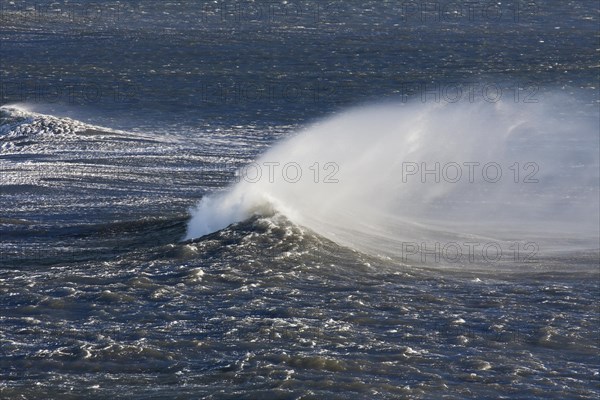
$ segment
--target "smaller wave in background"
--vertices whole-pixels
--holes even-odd
[[[120,254],[176,242],[184,233],[188,208],[211,187],[225,186],[233,173],[222,167],[239,163],[238,157],[244,157],[237,142],[229,144],[209,135],[204,136],[164,135],[151,132],[130,132],[89,124],[75,119],[33,112],[27,104],[0,107],[0,191],[2,199],[0,218],[0,267],[17,268],[64,264],[94,260],[111,260]]]

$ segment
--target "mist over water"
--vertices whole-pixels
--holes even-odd
[[[553,93],[531,103],[509,101],[489,102],[394,102],[353,108],[319,122],[276,145],[257,160],[240,171],[239,182],[225,191],[204,197],[193,211],[186,238],[195,238],[218,230],[256,214],[282,213],[293,222],[306,227],[340,244],[372,254],[397,257],[406,243],[490,242],[534,242],[543,251],[598,247],[598,182],[599,176],[598,119],[595,111],[587,111],[583,101]]]

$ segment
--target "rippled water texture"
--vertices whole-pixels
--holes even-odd
[[[449,11],[442,15],[429,2],[0,2],[0,399],[134,398],[242,399],[597,399],[600,394],[598,217],[598,3],[593,0],[484,3],[502,15],[493,18],[479,9],[471,18]],[[429,204],[416,189],[392,208],[386,196],[403,188],[392,148],[424,142],[423,151],[467,150],[491,132],[516,132],[507,150],[489,146],[491,156],[517,154],[519,163],[557,155],[537,176],[546,180],[539,186],[509,186],[523,197],[510,198],[504,191],[470,197],[468,190]],[[315,197],[304,191],[243,184],[240,169],[257,160],[337,162],[340,178],[365,185],[364,198],[355,186],[334,186]],[[248,194],[247,188],[269,194],[269,202],[227,214],[226,223],[193,235],[190,226],[219,207],[218,200]],[[492,106],[525,112],[547,103],[550,94],[564,99],[535,134],[493,117]],[[385,119],[362,113],[363,104],[396,104],[402,111],[389,119],[396,128],[409,119],[429,141],[396,136]],[[407,242],[421,247],[435,227],[436,242],[461,244],[478,241],[478,256],[453,262],[453,253],[401,246]],[[318,130],[357,109],[362,122],[342,124],[341,134]],[[449,216],[443,207],[467,213],[466,201],[495,223]],[[450,96],[462,87],[466,112],[434,111],[451,110]],[[484,97],[483,86],[502,90],[502,103]],[[403,211],[387,222],[374,218],[374,210]],[[480,251],[485,245],[499,246],[505,257],[498,259]],[[444,141],[437,135],[442,128],[465,142]],[[414,108],[427,117],[393,119]],[[570,183],[570,192],[548,189]],[[522,214],[505,212],[520,204]],[[318,132],[307,142],[302,132]]]

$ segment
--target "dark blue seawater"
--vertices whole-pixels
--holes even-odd
[[[599,5],[597,1],[259,1],[92,1],[0,0],[0,399],[136,398],[279,399],[483,399],[512,398],[597,399],[600,394],[600,278],[598,230],[599,67]],[[439,182],[405,196],[413,202],[391,207],[393,193],[405,191],[399,165],[404,161],[434,161],[499,162],[517,197],[482,182],[477,192],[450,195]],[[331,178],[329,190],[286,191],[292,177],[275,183],[267,202],[238,208],[217,194],[237,189],[243,199],[265,195],[246,167],[270,154],[283,163],[300,163],[301,154],[316,154],[310,164],[297,165],[318,185]],[[397,104],[399,121],[386,114],[352,114],[363,105]],[[366,116],[360,121],[345,122],[330,137],[326,120],[348,114]],[[430,159],[403,159],[407,148]],[[410,114],[415,126],[402,126]],[[374,217],[391,209],[402,213]],[[216,220],[205,229],[193,225]]]

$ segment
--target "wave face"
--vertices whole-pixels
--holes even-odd
[[[48,115],[40,114],[28,111],[24,108],[15,105],[13,106],[4,106],[0,107],[0,139],[4,141],[48,135],[58,136],[61,135],[66,136],[93,127],[81,122],[67,118],[59,118]]]
[[[598,118],[594,111],[588,112],[576,99],[555,95],[536,103],[527,104],[504,101],[495,103],[390,103],[352,109],[320,122],[277,145],[242,170],[235,185],[226,191],[203,198],[193,211],[186,238],[199,237],[256,214],[280,212],[296,223],[304,226],[340,244],[373,254],[391,257],[399,255],[408,243],[444,244],[453,241],[533,242],[547,250],[565,250],[584,247],[597,248],[599,219],[598,206]]]

